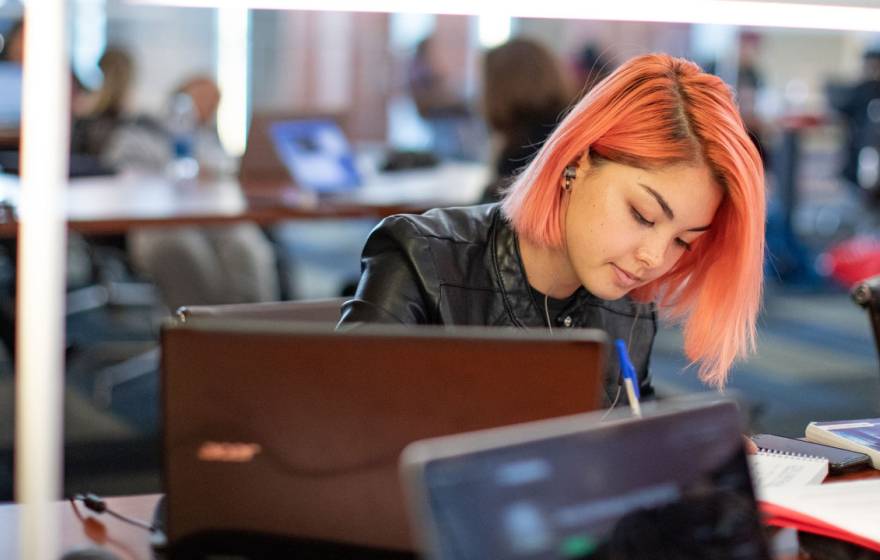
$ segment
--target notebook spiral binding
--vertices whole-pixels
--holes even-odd
[[[826,458],[814,455],[766,448],[760,447],[758,449],[760,454],[774,455],[815,461],[826,461]]]

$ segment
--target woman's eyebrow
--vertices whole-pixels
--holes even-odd
[[[668,204],[662,196],[662,195],[647,185],[642,183],[638,183],[641,187],[654,197],[660,206],[663,212],[670,220],[674,220],[674,213]]]
[[[641,187],[654,197],[660,206],[663,212],[670,220],[674,220],[674,212],[662,196],[662,195],[647,185],[642,183],[638,183]],[[711,223],[709,225],[688,229],[689,232],[700,232],[708,230],[711,226]]]

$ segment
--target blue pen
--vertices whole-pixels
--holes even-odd
[[[640,396],[638,379],[629,357],[625,342],[621,339],[615,339],[615,345],[628,398],[631,410],[635,416],[641,417],[641,412],[639,400]]]

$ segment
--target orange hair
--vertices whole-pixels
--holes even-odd
[[[677,164],[706,165],[725,194],[713,220],[712,226],[665,275],[631,293],[634,300],[655,301],[673,318],[684,323],[684,351],[692,362],[700,362],[699,377],[708,383],[722,388],[734,360],[755,349],[755,324],[760,305],[763,274],[765,203],[763,170],[759,154],[747,134],[730,90],[718,77],[705,73],[690,61],[659,53],[636,57],[622,65],[573,107],[533,160],[510,187],[501,206],[518,234],[542,246],[557,248],[564,246],[561,184],[564,168],[588,153],[597,163],[604,160],[651,170]]]

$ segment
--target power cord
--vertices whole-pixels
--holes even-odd
[[[155,533],[159,530],[156,526],[137,519],[126,516],[113,510],[108,507],[104,499],[92,493],[76,494],[70,500],[74,508],[76,508],[76,503],[80,502],[89,510],[97,514],[107,514],[119,520],[144,529],[151,533]]]

